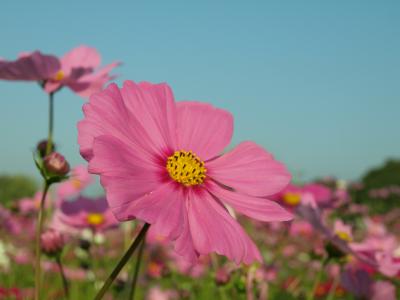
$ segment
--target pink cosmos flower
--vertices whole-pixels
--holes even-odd
[[[117,226],[118,222],[108,207],[107,202],[104,197],[96,198],[89,198],[81,196],[73,200],[62,200],[59,204],[54,214],[51,227],[56,230],[67,233],[76,233],[83,229],[87,228],[96,231],[103,231]]]
[[[289,183],[290,175],[284,165],[276,161],[271,154],[253,142],[244,142],[225,154],[221,154],[230,141],[233,131],[233,118],[230,113],[201,102],[189,101],[175,103],[171,89],[166,84],[136,83],[127,80],[121,89],[114,84],[109,85],[104,91],[94,94],[84,107],[85,119],[78,124],[80,150],[83,157],[89,161],[89,172],[99,174],[110,206],[116,217],[121,221],[137,218],[151,224],[157,233],[175,242],[175,251],[188,260],[195,260],[199,255],[214,252],[224,255],[238,263],[242,262],[249,263],[261,259],[258,249],[239,224],[227,211],[224,202],[244,215],[263,221],[286,221],[292,219],[292,215],[274,201],[270,201],[266,197],[277,193]]]
[[[101,59],[99,54],[96,49],[86,46],[79,46],[67,53],[60,59],[61,65],[56,75],[46,80],[45,89],[48,93],[54,92],[65,86],[86,99],[94,92],[100,91],[107,82],[115,78],[116,77],[109,74],[111,70],[119,65],[119,62],[115,62],[99,69]]]
[[[38,191],[32,198],[28,198],[28,197],[20,199],[18,202],[18,208],[19,212],[23,215],[29,215],[34,214],[39,211],[40,204],[42,196],[42,192]],[[46,197],[45,204],[46,208],[50,208],[52,203],[52,200],[48,194]]]
[[[13,61],[8,61],[0,59],[0,80],[13,80],[36,81],[43,81],[54,76],[60,68],[60,63],[57,57],[50,55],[45,55],[38,51],[34,51],[36,52],[22,54],[17,60]]]
[[[76,196],[93,181],[92,175],[89,174],[86,166],[82,165],[78,165],[72,169],[70,178],[58,185],[57,194],[60,199]]]

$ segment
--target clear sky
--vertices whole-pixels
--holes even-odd
[[[263,145],[279,159],[284,161],[295,175],[307,179],[328,174],[347,179],[357,179],[366,169],[380,164],[389,157],[400,157],[400,1],[243,1],[2,1],[0,12],[0,56],[9,59],[16,57],[19,52],[39,49],[44,52],[60,55],[80,44],[94,46],[101,52],[104,64],[118,59],[125,64],[117,70],[119,83],[126,79],[138,81],[167,82],[172,86],[176,99],[206,101],[231,111],[235,117],[234,145],[248,138]],[[47,136],[47,98],[35,83],[0,82],[0,172],[37,174],[30,154],[38,140]],[[82,118],[81,106],[85,101],[64,89],[56,97],[55,136],[60,150],[74,165],[83,161],[78,154],[76,122]]]

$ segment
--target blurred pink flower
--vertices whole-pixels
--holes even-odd
[[[230,113],[204,103],[188,101],[175,103],[171,89],[166,84],[136,83],[127,80],[121,90],[114,84],[109,85],[104,91],[93,95],[84,107],[85,119],[78,124],[80,152],[89,162],[89,171],[100,175],[111,208],[118,219],[122,221],[138,218],[152,225],[158,234],[175,241],[175,250],[189,260],[195,260],[199,255],[214,252],[224,255],[238,263],[248,263],[262,259],[257,248],[238,223],[226,210],[224,202],[245,215],[263,221],[287,221],[293,216],[275,202],[264,198],[278,192],[288,184],[290,176],[284,165],[274,160],[271,154],[253,142],[244,142],[224,155],[220,155],[230,141],[233,131],[233,118]]]
[[[64,86],[69,87],[72,91],[87,99],[92,93],[102,90],[104,85],[116,77],[109,74],[111,70],[119,65],[121,63],[115,62],[110,64],[102,68],[98,69],[101,59],[99,54],[96,49],[83,45],[73,49],[61,58],[61,67],[58,71],[57,74],[48,80],[45,85],[45,89],[48,93],[57,91]]]
[[[89,174],[86,166],[82,165],[78,165],[72,169],[69,179],[65,181],[58,185],[57,194],[60,200],[62,199],[76,196],[91,183],[93,182],[92,175]]]
[[[389,282],[385,281],[376,281],[372,286],[372,296],[371,300],[396,300],[396,290],[394,285]]]
[[[63,235],[60,232],[53,229],[50,229],[44,232],[43,232],[40,239],[41,239],[41,245],[42,251],[46,254],[51,255],[55,254],[60,253],[64,246],[65,242]]]
[[[148,300],[168,300],[177,299],[178,296],[176,292],[172,290],[163,290],[158,286],[154,286],[150,288],[147,294],[145,299]]]
[[[43,81],[48,79],[55,75],[60,68],[60,63],[57,57],[50,55],[45,55],[38,51],[34,51],[36,52],[22,54],[17,60],[13,61],[8,61],[0,59],[0,80],[13,80],[36,81]]]
[[[293,236],[305,236],[309,237],[313,236],[314,232],[312,225],[308,222],[303,220],[294,220],[290,225],[289,234]]]
[[[72,200],[62,200],[58,205],[54,214],[51,227],[62,232],[73,234],[79,232],[83,229],[87,228],[96,231],[103,231],[117,226],[119,222],[116,220],[108,206],[106,199],[104,197],[96,198],[89,198],[80,196],[76,199]]]
[[[35,194],[33,198],[23,198],[18,201],[18,209],[21,214],[27,216],[25,215],[30,215],[35,213],[40,210],[39,209],[42,196],[42,191],[41,193],[40,191]],[[47,194],[46,197],[45,204],[46,208],[50,208],[52,205],[52,199],[51,199],[49,194]]]
[[[334,232],[336,236],[345,241],[350,242],[354,239],[353,238],[351,226],[345,224],[342,220],[338,219],[336,219],[334,225]]]

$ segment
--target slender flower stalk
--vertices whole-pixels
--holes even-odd
[[[94,299],[98,300],[102,299],[109,288],[120,272],[129,260],[141,242],[145,237],[146,234],[151,224],[145,223],[141,230],[126,252],[120,260],[99,291]]]
[[[35,300],[39,300],[40,299],[41,283],[41,234],[43,229],[44,217],[45,212],[44,208],[46,196],[50,185],[49,185],[47,181],[45,181],[44,189],[40,203],[40,206],[38,216],[36,236],[36,240],[35,251],[36,255],[35,262]]]
[[[63,266],[61,260],[61,255],[57,255],[56,258],[56,262],[58,266],[63,285],[64,292],[66,299],[69,299],[69,285],[67,279],[65,275]]]
[[[144,237],[139,248],[139,253],[138,251],[137,259],[135,264],[133,276],[132,280],[130,284],[130,288],[129,292],[128,297],[129,300],[133,300],[134,298],[138,276],[140,268],[143,252],[145,245],[145,237]]]
[[[314,300],[315,296],[315,293],[319,284],[320,284],[322,278],[322,274],[324,273],[325,268],[329,261],[329,258],[325,258],[322,262],[321,268],[317,274],[312,287],[308,294],[307,299],[308,300]]]
[[[53,139],[54,115],[54,93],[50,93],[49,96],[49,119],[48,136],[46,150],[46,155],[48,155],[50,154],[52,149]]]

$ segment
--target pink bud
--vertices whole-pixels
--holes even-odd
[[[42,158],[46,156],[47,146],[47,140],[41,140],[37,145],[37,147],[36,148]],[[55,145],[53,142],[51,146],[51,151],[49,152],[53,152],[54,151],[56,146]]]
[[[47,155],[44,159],[44,165],[47,171],[48,171],[55,174],[60,176],[65,175],[69,172],[70,168],[69,164],[63,156],[57,152],[52,152],[51,154]]]
[[[215,280],[217,284],[222,285],[228,283],[230,279],[230,273],[225,269],[227,268],[220,268],[216,271],[215,276]]]
[[[52,229],[50,229],[41,234],[41,247],[43,252],[49,255],[53,255],[59,253],[62,249],[63,248],[65,243],[63,235],[59,232]]]

